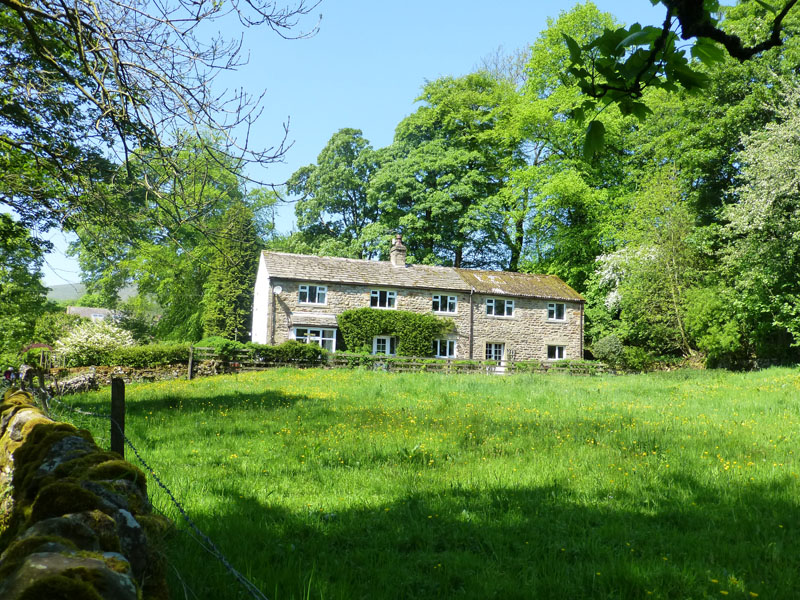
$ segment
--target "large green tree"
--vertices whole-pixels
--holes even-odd
[[[203,324],[204,336],[219,336],[238,341],[249,341],[250,335],[249,327],[252,319],[253,297],[258,261],[263,242],[257,233],[253,211],[245,202],[236,202],[228,207],[222,219],[222,225],[216,233],[216,250],[209,262],[209,273],[203,289]]]
[[[111,196],[111,200],[123,216],[118,227],[112,224],[101,227],[91,224],[81,226],[75,248],[88,290],[101,295],[107,305],[116,306],[118,289],[127,283],[136,282],[140,294],[151,297],[160,307],[162,315],[155,332],[161,338],[195,340],[202,338],[205,325],[204,300],[209,275],[215,268],[222,269],[219,260],[237,263],[239,256],[227,253],[232,247],[229,207],[244,205],[250,222],[246,229],[254,234],[266,225],[257,212],[269,210],[274,200],[273,195],[262,190],[247,195],[242,177],[237,174],[235,166],[226,162],[225,154],[214,150],[212,140],[175,150],[171,159],[180,165],[184,176],[177,182],[170,171],[160,171],[150,162],[134,163],[133,168],[137,177],[147,178],[152,186],[158,183],[160,196],[172,195],[170,205],[182,206],[181,218],[140,188],[138,193]],[[240,283],[245,290],[250,284],[244,278]],[[137,232],[133,238],[127,234],[132,230]],[[233,219],[240,225],[240,215]]]
[[[490,215],[495,198],[507,180],[507,169],[519,140],[503,136],[498,126],[505,116],[510,96],[515,93],[512,86],[485,73],[476,73],[460,78],[445,77],[426,84],[418,100],[424,104],[397,126],[393,145],[383,151],[380,169],[371,181],[370,193],[377,201],[386,233],[401,231],[411,256],[423,263],[481,267],[503,265],[507,260],[507,252],[498,239],[499,230],[492,226]]]
[[[523,270],[557,274],[578,290],[584,290],[586,281],[594,269],[595,258],[608,250],[606,232],[616,213],[614,197],[624,194],[624,169],[620,159],[624,152],[625,137],[631,128],[630,119],[624,118],[612,107],[597,118],[608,132],[609,144],[588,161],[583,152],[583,126],[569,116],[582,101],[580,90],[564,73],[570,54],[565,35],[580,40],[591,40],[614,23],[613,16],[598,10],[594,4],[579,5],[551,20],[532,46],[522,98],[515,121],[526,152],[525,164],[511,172],[511,188],[517,191],[518,205],[513,211],[525,218],[526,240],[522,263]]]
[[[0,213],[0,355],[16,353],[26,343],[31,341],[37,318],[44,313],[47,305],[46,290],[41,281],[41,269],[43,262],[43,250],[30,235],[29,231],[17,222],[8,214]]]
[[[196,144],[203,131],[214,131],[217,150],[235,161],[270,162],[284,151],[282,142],[267,150],[246,148],[247,129],[259,111],[259,96],[225,93],[211,84],[218,73],[239,67],[244,59],[240,42],[209,34],[209,26],[235,14],[243,26],[263,25],[286,37],[313,6],[302,0],[288,9],[270,1],[169,0],[155,4],[146,0],[81,0],[71,3],[48,0],[0,0],[0,204],[10,207],[25,226],[37,231],[56,226],[73,230],[87,223],[106,223],[109,218],[107,186],[113,185],[115,193],[149,194],[151,201],[173,215],[170,230],[192,215],[157,183],[136,175],[133,163],[152,162],[154,171],[171,172],[175,181],[183,179],[182,164],[170,149]]]
[[[327,249],[327,253],[367,259],[377,254],[368,231],[378,220],[379,211],[374,198],[369,197],[367,192],[370,180],[377,168],[377,155],[359,129],[345,128],[335,133],[320,153],[315,164],[302,167],[293,174],[287,184],[288,192],[298,197],[295,209],[298,229],[311,246]]]
[[[661,26],[643,26],[637,22],[628,27],[608,28],[599,36],[584,42],[568,35],[564,36],[570,51],[570,62],[567,72],[574,77],[584,96],[584,102],[571,113],[581,121],[588,115],[590,122],[586,132],[585,148],[588,156],[601,148],[605,137],[602,122],[595,121],[596,111],[611,104],[617,105],[624,114],[633,114],[643,120],[651,110],[643,96],[646,89],[701,91],[710,81],[702,65],[709,66],[722,61],[728,56],[740,62],[745,62],[783,44],[794,29],[798,15],[797,0],[785,0],[771,4],[758,0],[740,3],[736,6],[725,5],[717,0],[659,0],[667,12]],[[757,12],[758,24],[747,32],[739,31],[728,26],[727,17],[742,9]],[[687,56],[687,47],[691,47],[691,55]]]
[[[736,293],[733,299],[737,312],[747,323],[753,343],[760,354],[780,354],[787,342],[800,347],[800,206],[800,82],[795,80],[783,86],[783,100],[774,110],[781,115],[780,119],[767,125],[762,131],[753,132],[744,138],[744,150],[737,156],[742,165],[743,182],[736,191],[738,199],[725,210],[726,223],[723,233],[728,243],[722,251],[726,273]]]

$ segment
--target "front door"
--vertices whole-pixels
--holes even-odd
[[[504,343],[486,343],[486,360],[493,360],[499,363],[503,360],[504,354]]]

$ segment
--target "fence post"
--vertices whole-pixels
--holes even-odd
[[[111,434],[110,438],[111,444],[111,451],[118,453],[124,457],[124,440],[125,418],[125,387],[124,380],[120,378],[112,378],[111,383]]]
[[[188,368],[188,372],[187,374],[188,380],[191,380],[193,376],[193,349],[194,349],[192,345],[191,344],[189,349]]]

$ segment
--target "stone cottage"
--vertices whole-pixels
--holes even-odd
[[[584,298],[556,276],[406,264],[406,249],[398,235],[393,242],[389,262],[303,255],[265,251],[261,254],[255,288],[252,342],[275,345],[290,339],[319,345],[331,351],[341,350],[342,340],[337,334],[337,315],[346,310],[365,307],[381,310],[401,310],[432,314],[451,319],[456,328],[433,345],[434,354],[439,358],[510,360],[554,360],[583,358]],[[373,341],[373,354],[393,354],[398,340],[388,336],[378,336]]]

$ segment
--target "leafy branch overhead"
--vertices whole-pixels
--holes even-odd
[[[73,3],[54,0],[0,0],[0,205],[14,210],[24,225],[42,230],[57,226],[72,228],[75,223],[100,218],[107,212],[105,191],[110,187],[143,190],[173,216],[176,225],[196,216],[161,192],[160,183],[138,178],[132,166],[135,161],[159,164],[159,170],[170,174],[170,185],[180,186],[186,176],[173,158],[180,148],[200,138],[214,139],[224,162],[239,167],[248,162],[267,163],[280,159],[285,149],[283,141],[265,149],[247,147],[248,129],[261,112],[261,95],[220,89],[212,83],[221,73],[237,69],[246,63],[240,39],[208,36],[209,26],[222,19],[238,17],[243,26],[263,25],[285,37],[317,4],[303,0],[286,9],[269,0],[170,0],[154,3],[147,0],[80,0]]]
[[[661,4],[668,9],[663,24],[659,27],[635,23],[629,27],[607,29],[599,36],[581,45],[571,36],[562,34],[571,56],[567,71],[586,99],[571,112],[573,117],[581,121],[609,105],[615,104],[624,116],[632,115],[643,121],[651,111],[642,98],[645,88],[658,88],[673,92],[682,88],[690,92],[697,92],[707,86],[709,79],[697,66],[723,62],[726,54],[742,63],[771,48],[782,45],[786,18],[796,5],[798,0],[787,0],[776,6],[761,0],[754,0],[769,16],[769,31],[763,38],[748,45],[739,36],[724,30],[724,16],[728,7],[722,6],[718,0],[651,0],[652,5]],[[604,145],[604,127],[593,116],[586,131],[584,154],[590,158]],[[689,56],[681,42],[694,39]]]

